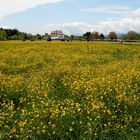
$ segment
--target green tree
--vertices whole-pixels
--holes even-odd
[[[91,41],[92,40],[92,36],[91,32],[85,32],[87,33],[83,34],[83,39],[84,37],[87,41]]]
[[[71,35],[70,38],[72,40],[74,40],[74,35]]]
[[[104,40],[105,38],[104,34],[101,33],[100,35],[100,39]]]
[[[47,37],[47,41],[52,41],[51,36],[49,34]]]
[[[14,35],[9,38],[12,40],[18,40],[19,39],[18,35]]]
[[[118,38],[116,33],[115,32],[111,32],[108,34],[108,38],[112,40],[115,39],[117,39]]]
[[[21,33],[17,30],[19,29],[13,29],[12,31],[12,35],[19,35]]]
[[[36,37],[38,40],[42,40],[44,38],[39,34],[37,34]]]
[[[100,38],[99,33],[99,32],[94,31],[92,34],[93,38],[95,39],[99,39]]]
[[[2,29],[0,29],[0,40],[7,40],[7,36],[8,38],[6,31],[5,31]]]
[[[139,40],[140,38],[140,34],[139,34],[134,31],[130,31],[125,35],[125,39],[130,40]]]
[[[45,36],[48,36],[50,34],[46,33],[45,32]]]

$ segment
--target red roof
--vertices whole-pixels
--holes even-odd
[[[56,31],[52,31],[51,34],[64,35],[64,33],[60,30],[54,30]]]

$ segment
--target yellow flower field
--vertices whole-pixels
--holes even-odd
[[[121,44],[117,43],[95,42],[47,42],[43,41],[37,42],[8,41],[6,42],[0,42],[0,139],[17,139],[22,140],[26,139],[37,140],[63,140],[67,139],[82,140],[136,140],[140,139],[140,58],[140,44],[136,43],[129,43]]]

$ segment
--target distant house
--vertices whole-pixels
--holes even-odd
[[[65,38],[64,33],[60,30],[54,30],[56,31],[52,31],[50,35],[51,35],[51,39],[56,40],[63,40]]]

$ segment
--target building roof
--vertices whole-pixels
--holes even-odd
[[[54,30],[56,31],[52,31],[51,34],[64,35],[64,33],[60,30]]]

